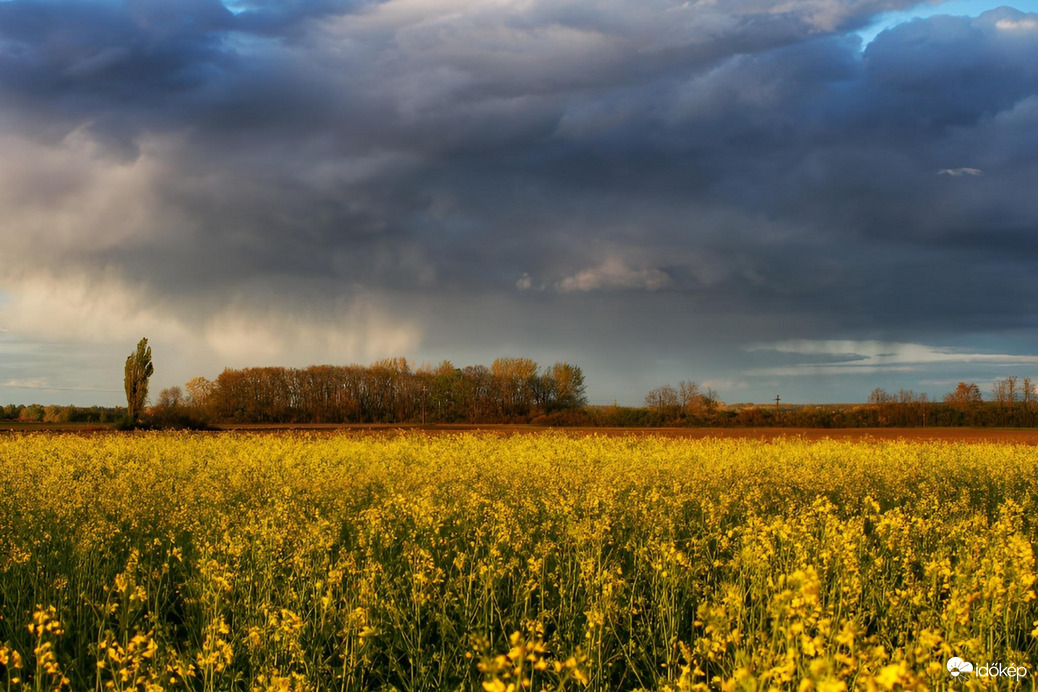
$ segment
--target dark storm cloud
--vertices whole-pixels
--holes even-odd
[[[571,351],[609,334],[622,354],[642,349],[645,332],[665,333],[672,345],[709,335],[726,354],[735,344],[792,338],[936,338],[960,333],[963,321],[979,331],[1033,329],[1038,202],[1031,191],[1038,169],[1038,22],[1007,7],[976,18],[941,17],[912,21],[880,34],[864,51],[852,30],[901,2],[576,2],[482,3],[460,2],[106,2],[0,1],[0,134],[9,148],[2,201],[13,241],[0,269],[8,275],[98,275],[130,287],[185,323],[206,322],[216,307],[309,316],[365,296],[380,296],[383,308],[419,330],[435,349],[459,338],[522,347],[537,324],[550,325]],[[662,341],[653,357],[670,358]]]
[[[221,48],[222,32],[229,28],[232,15],[217,1],[198,0],[165,6],[146,2],[111,3],[95,2],[0,2],[0,39],[4,48],[0,54],[1,80],[6,93],[32,101],[44,99],[61,103],[82,99],[81,108],[116,108],[147,100],[154,95],[176,93],[205,82],[210,71],[229,57]],[[57,108],[54,116],[63,114]]]

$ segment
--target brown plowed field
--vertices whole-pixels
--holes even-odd
[[[833,428],[646,428],[624,427],[574,427],[552,428],[528,425],[489,424],[485,425],[461,424],[426,425],[402,424],[238,424],[217,426],[215,431],[339,433],[369,434],[395,434],[413,432],[433,435],[480,432],[508,435],[553,432],[577,436],[596,435],[617,436],[628,435],[699,439],[703,438],[773,440],[780,438],[821,439],[873,441],[896,440],[927,442],[991,442],[1038,445],[1038,428]],[[40,424],[3,421],[0,425],[0,433],[24,432],[79,433],[102,433],[115,432],[103,426],[87,424]]]

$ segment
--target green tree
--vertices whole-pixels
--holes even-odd
[[[130,354],[126,360],[124,384],[127,398],[127,414],[130,422],[137,422],[147,400],[148,392],[148,381],[153,372],[151,348],[147,344],[147,338],[142,338],[138,343],[135,352]]]

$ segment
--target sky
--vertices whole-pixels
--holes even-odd
[[[198,375],[214,378],[226,367],[364,363],[399,355],[418,363],[486,364],[503,355],[580,364],[592,403],[640,404],[650,388],[689,379],[713,387],[725,402],[857,402],[878,386],[942,396],[963,379],[987,389],[996,377],[1038,375],[1038,2],[850,0],[235,0],[1,0],[0,19],[0,403],[119,404],[124,358],[147,336],[154,355],[153,393]]]

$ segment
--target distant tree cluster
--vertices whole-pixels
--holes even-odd
[[[720,403],[717,393],[712,388],[704,387],[693,381],[683,380],[675,387],[668,384],[653,389],[645,396],[645,405],[648,410],[670,421],[677,423],[689,421],[697,422],[709,417],[716,409]]]
[[[645,397],[645,409],[624,409],[616,407],[597,407],[588,409],[585,424],[660,426],[702,425],[729,427],[819,427],[823,428],[952,426],[1005,427],[1032,427],[1038,425],[1038,383],[1031,379],[1012,376],[998,379],[992,385],[989,400],[985,400],[979,385],[962,381],[940,401],[906,388],[892,393],[878,387],[870,393],[864,405],[725,405],[719,402],[716,393],[709,389],[702,390],[693,382],[681,382],[677,387],[666,385],[651,390]]]
[[[60,424],[69,423],[90,423],[105,424],[121,419],[125,414],[124,408],[94,406],[86,407],[30,404],[32,405],[10,404],[0,408],[0,419],[11,421]]]
[[[186,392],[177,387],[162,391],[152,411],[197,410],[216,422],[275,423],[527,422],[535,418],[586,406],[584,375],[579,367],[562,361],[544,369],[528,358],[499,358],[488,367],[480,365],[458,368],[449,362],[413,369],[405,358],[386,359],[369,366],[354,365],[344,366],[323,365],[304,368],[267,367],[225,370],[213,381],[198,377],[185,384]]]
[[[986,402],[978,385],[971,382],[961,382],[940,401],[932,400],[926,395],[903,389],[894,394],[878,388],[868,397],[877,426],[913,426],[918,425],[1004,427],[1030,427],[1038,425],[1038,400],[1033,379],[1008,376],[994,381],[991,388],[991,398]]]

